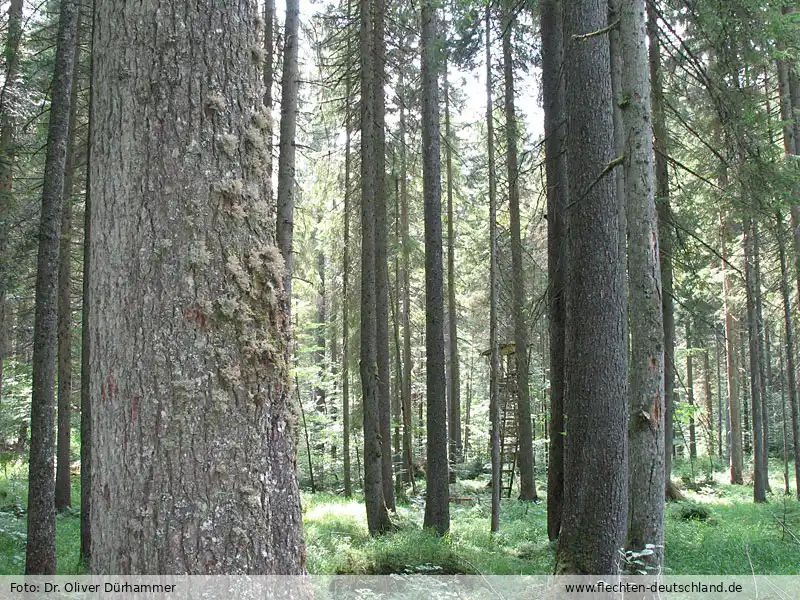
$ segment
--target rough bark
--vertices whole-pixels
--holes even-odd
[[[291,299],[293,264],[293,240],[295,193],[295,141],[298,107],[299,77],[298,57],[299,47],[299,0],[287,0],[284,33],[283,68],[281,86],[281,115],[280,126],[277,193],[277,221],[278,247],[283,258],[285,272],[283,285],[287,304],[286,309],[291,313]]]
[[[73,0],[61,0],[54,70],[51,88],[51,102],[41,206],[37,263],[33,358],[33,385],[31,411],[31,438],[29,463],[28,516],[26,555],[26,574],[54,574],[56,569],[54,496],[55,492],[53,465],[55,384],[56,373],[58,278],[62,198],[69,131],[70,109],[79,8],[78,3]]]
[[[618,569],[618,554],[624,540],[627,516],[627,362],[627,347],[623,325],[626,318],[625,257],[620,255],[620,236],[626,235],[619,222],[619,206],[613,177],[604,176],[614,160],[609,44],[605,36],[592,36],[570,43],[566,74],[567,115],[570,133],[567,144],[567,167],[570,177],[570,206],[568,244],[569,265],[565,276],[566,309],[565,414],[569,415],[565,436],[563,517],[556,561],[556,573],[615,573]],[[608,26],[606,2],[586,1],[566,6],[565,38],[597,31]]]
[[[381,457],[383,494],[388,509],[395,510],[391,437],[391,398],[390,381],[391,365],[389,349],[389,302],[387,188],[385,180],[386,162],[385,119],[385,0],[374,0],[372,4],[374,17],[372,66],[374,70],[373,88],[374,118],[375,202],[375,265],[376,329],[380,431],[382,451]]]
[[[762,382],[762,372],[763,368],[759,338],[756,297],[759,292],[755,263],[755,246],[754,237],[755,225],[750,215],[745,215],[743,227],[744,231],[743,242],[745,257],[745,268],[747,300],[747,318],[749,346],[750,372],[751,407],[754,461],[754,502],[762,502],[766,500],[766,487],[763,454],[764,450],[762,398],[763,387]]]
[[[449,403],[450,408],[448,422],[450,460],[454,463],[460,461],[462,456],[460,370],[457,333],[458,329],[458,318],[456,298],[455,257],[455,230],[453,200],[454,193],[452,156],[454,140],[451,130],[449,89],[447,63],[446,62],[443,71],[445,103],[445,154],[447,178],[447,302],[449,367],[448,388]]]
[[[274,125],[273,114],[273,91],[275,67],[275,43],[274,36],[276,20],[275,0],[264,0],[264,50],[265,54],[264,69],[264,90],[263,101],[267,126],[264,136],[266,144],[265,165],[265,176],[269,189],[270,198],[272,195],[273,153],[273,129]]]
[[[98,2],[95,19],[91,163],[90,358],[93,448],[91,572],[111,574],[302,574],[305,561],[293,428],[297,425],[290,392],[287,356],[289,326],[283,287],[284,265],[276,241],[275,210],[264,175],[263,112],[255,2],[211,0],[198,3]]]
[[[444,337],[444,315],[442,241],[439,95],[438,88],[440,65],[436,2],[432,0],[422,0],[421,58],[422,138],[424,218],[425,240],[426,373],[427,405],[426,427],[427,435],[427,465],[426,470],[427,492],[425,505],[424,526],[444,535],[450,528],[449,501],[449,470],[447,454],[447,411],[446,407]]]
[[[548,246],[548,277],[549,285],[548,300],[550,389],[550,413],[547,509],[547,528],[549,540],[555,540],[559,535],[563,502],[563,467],[564,421],[563,414],[565,333],[564,277],[566,262],[566,236],[568,189],[564,143],[566,128],[564,108],[564,82],[562,70],[563,54],[562,3],[558,0],[546,0],[541,3],[542,74],[542,89],[544,113],[547,196]]]
[[[512,309],[514,321],[515,358],[517,366],[518,414],[518,442],[517,461],[520,477],[520,500],[531,501],[538,499],[535,483],[530,397],[528,351],[528,326],[525,311],[525,279],[521,233],[518,154],[517,146],[518,130],[515,106],[514,71],[512,52],[512,39],[515,20],[513,2],[506,0],[503,4],[502,42],[503,52],[503,66],[505,89],[504,104],[506,123],[506,160],[512,260]]]
[[[664,453],[665,495],[668,500],[681,498],[681,494],[671,480],[674,429],[673,424],[673,417],[675,378],[675,362],[674,358],[675,336],[672,257],[674,244],[672,230],[668,163],[668,136],[666,124],[660,37],[657,12],[653,2],[647,2],[647,30],[649,41],[649,57],[654,147],[654,166],[656,207],[658,219],[658,229],[662,291],[662,313],[664,332]]]
[[[0,399],[2,396],[3,362],[8,352],[8,332],[11,328],[7,326],[7,290],[10,283],[9,270],[10,262],[7,257],[8,239],[8,222],[12,208],[13,196],[13,168],[15,160],[15,146],[16,124],[13,117],[13,106],[16,101],[15,90],[19,67],[19,54],[18,50],[22,33],[22,0],[10,0],[6,28],[7,35],[4,51],[5,68],[3,85],[0,91]]]
[[[72,311],[71,294],[72,200],[74,177],[76,169],[75,158],[76,133],[75,129],[78,82],[75,68],[73,78],[70,102],[70,114],[68,128],[69,136],[65,161],[65,171],[62,198],[61,233],[59,254],[57,331],[58,341],[57,357],[58,371],[57,410],[57,444],[55,505],[57,512],[62,512],[71,506],[70,451],[72,404]],[[79,64],[80,39],[76,34],[74,63]]]
[[[629,412],[628,435],[629,451],[627,548],[639,552],[649,544],[653,545],[653,554],[643,557],[649,566],[658,568],[663,563],[665,481],[664,468],[664,337],[661,276],[658,240],[658,221],[655,203],[653,137],[651,113],[651,84],[649,75],[645,17],[645,0],[622,0],[620,16],[620,37],[624,66],[622,78],[623,95],[627,100],[622,109],[625,132],[625,178],[627,209],[629,284],[629,302],[628,319],[631,342],[629,373]]]
[[[383,493],[382,460],[382,450],[380,430],[380,409],[376,339],[375,254],[375,230],[376,176],[374,118],[374,81],[373,52],[374,36],[371,2],[361,0],[360,5],[361,115],[361,228],[362,233],[361,264],[361,295],[360,368],[363,402],[364,460],[364,491],[369,533],[376,535],[388,529],[390,525],[388,512]]]

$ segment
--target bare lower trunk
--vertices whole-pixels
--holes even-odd
[[[629,307],[628,314],[631,342],[629,373],[629,420],[628,427],[629,457],[628,490],[629,498],[627,548],[637,551],[652,547],[653,553],[642,557],[649,566],[658,569],[663,563],[665,481],[664,468],[664,337],[661,276],[658,240],[658,222],[655,202],[649,73],[645,26],[645,0],[622,0],[620,17],[620,37],[624,66],[622,80],[623,95],[628,99],[622,110],[626,136],[625,151],[625,176],[627,207],[629,282]]]
[[[562,9],[561,0],[544,0],[541,5],[542,73],[542,89],[545,119],[545,143],[547,186],[548,258],[548,275],[549,285],[548,300],[550,388],[550,414],[547,507],[547,531],[550,540],[555,540],[560,533],[563,498],[563,457],[564,435],[563,401],[564,387],[564,275],[566,264],[566,227],[568,186],[564,148],[566,126],[564,108]]]
[[[70,110],[79,9],[78,3],[73,0],[61,0],[49,120],[41,210],[37,264],[33,359],[33,386],[31,409],[31,438],[29,462],[28,514],[26,556],[26,575],[54,574],[56,570],[53,454],[54,438],[54,400],[56,372],[58,281],[62,197],[64,186],[65,165],[69,133]]]
[[[622,324],[626,318],[625,257],[620,255],[620,236],[624,236],[614,178],[601,175],[614,164],[612,104],[609,45],[606,36],[591,36],[570,45],[569,56],[565,58],[567,113],[572,134],[567,145],[567,168],[571,175],[569,192],[571,201],[567,252],[570,258],[565,281],[566,305],[565,412],[569,417],[565,435],[563,517],[555,567],[556,574],[577,574],[616,573],[619,567],[619,549],[624,541],[627,518],[627,406],[618,399],[627,397],[627,345]],[[565,38],[595,32],[608,26],[606,4],[572,4],[566,7]]]
[[[450,528],[446,393],[445,386],[444,317],[441,200],[440,129],[439,121],[438,88],[440,66],[436,0],[422,0],[421,60],[422,98],[423,183],[425,233],[426,347],[427,418],[426,422],[427,440],[427,465],[426,470],[427,492],[425,505],[424,526],[443,536]]]
[[[512,261],[512,308],[514,320],[514,332],[518,403],[518,445],[517,460],[520,476],[520,499],[530,501],[538,499],[535,484],[528,359],[528,326],[525,314],[525,292],[519,193],[519,173],[517,151],[517,120],[514,96],[514,73],[512,51],[512,38],[514,26],[514,8],[509,0],[505,0],[503,7],[503,65],[505,88],[506,154]]]

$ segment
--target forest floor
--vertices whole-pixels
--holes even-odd
[[[421,529],[425,501],[421,494],[413,495],[397,509],[395,532],[375,539],[368,536],[364,507],[360,498],[347,499],[330,493],[302,494],[309,573],[314,574],[464,573],[499,574],[545,574],[552,573],[555,547],[546,537],[546,506],[509,499],[502,500],[500,533],[489,533],[490,497],[485,475],[473,480],[461,480],[451,488],[455,497],[471,499],[451,504],[451,534],[441,539]],[[686,497],[686,502],[672,502],[667,506],[666,529],[666,572],[670,574],[765,574],[800,575],[800,503],[783,495],[782,464],[771,465],[772,493],[767,504],[753,505],[751,486],[730,486],[721,465],[709,465],[706,459],[691,464],[677,460],[674,475]],[[10,466],[0,476],[0,574],[21,574],[24,569],[27,482],[25,468]],[[73,478],[73,508],[57,517],[58,574],[80,574],[79,478]]]

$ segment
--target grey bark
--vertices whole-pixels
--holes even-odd
[[[439,40],[437,32],[437,3],[433,0],[422,0],[421,20],[422,24],[420,44],[421,48],[422,146],[425,246],[426,334],[426,379],[427,409],[426,421],[427,441],[426,494],[424,526],[443,536],[450,528],[446,393],[445,382],[443,265],[442,257],[441,180],[439,102],[438,84],[440,71]]]
[[[499,531],[501,484],[500,398],[499,393],[500,364],[498,318],[499,287],[497,203],[493,105],[492,90],[491,27],[491,4],[487,2],[485,9],[485,41],[486,87],[487,106],[486,110],[489,206],[490,254],[490,401],[489,416],[490,420],[491,472],[491,508],[490,531],[494,533]]]
[[[556,573],[615,573],[618,569],[618,554],[624,540],[627,517],[627,404],[627,347],[623,324],[626,318],[625,257],[620,255],[620,236],[626,235],[621,226],[614,179],[606,174],[614,159],[609,45],[607,37],[597,35],[572,42],[565,60],[568,128],[567,169],[571,174],[568,249],[570,260],[565,279],[566,306],[565,413],[568,417],[565,440],[563,517],[556,561]],[[606,2],[591,0],[565,6],[565,38],[601,30],[608,25]]]
[[[295,194],[295,141],[298,107],[299,77],[298,59],[299,45],[299,0],[287,0],[284,33],[283,68],[281,86],[281,112],[279,146],[277,199],[277,219],[278,247],[283,258],[285,273],[283,285],[287,304],[287,312],[291,313],[291,298],[293,267],[293,241]]]
[[[37,267],[33,357],[33,386],[31,409],[31,438],[29,463],[28,516],[26,555],[26,575],[54,574],[56,569],[53,454],[57,332],[58,279],[62,198],[69,131],[70,108],[79,10],[79,4],[73,0],[61,0],[54,70],[51,88],[50,114],[41,205]]]
[[[769,358],[768,343],[768,337],[763,316],[763,308],[761,278],[760,251],[760,239],[758,223],[753,221],[753,234],[754,270],[756,290],[755,302],[756,306],[756,323],[759,364],[758,362],[760,383],[762,443],[761,467],[763,472],[763,479],[766,492],[771,492],[768,469],[769,447],[769,417],[768,413],[769,381],[768,374],[770,370],[766,364]]]
[[[686,379],[687,401],[690,408],[689,423],[689,457],[693,459],[697,457],[696,440],[696,427],[694,415],[695,400],[694,389],[694,372],[693,349],[693,341],[691,323],[693,317],[689,316],[685,327],[686,343]]]
[[[19,68],[19,46],[22,34],[22,0],[10,0],[6,28],[7,34],[4,55],[5,64],[4,83],[0,93],[0,399],[2,396],[3,362],[8,353],[8,332],[12,329],[7,325],[8,313],[6,300],[10,279],[9,275],[8,244],[8,227],[13,199],[13,170],[16,152],[15,148],[16,124],[13,117],[13,106],[16,101],[16,84]]]
[[[649,566],[658,568],[663,562],[665,478],[664,469],[664,336],[661,273],[658,238],[658,220],[655,202],[653,136],[651,108],[651,84],[649,74],[645,11],[645,0],[622,0],[620,16],[620,38],[623,61],[622,88],[626,102],[622,108],[625,136],[625,175],[628,237],[629,301],[628,319],[631,342],[629,373],[629,412],[628,433],[629,451],[627,548],[640,552],[650,543],[654,553],[642,558]]]
[[[256,4],[210,0],[198,3],[106,2],[96,4],[91,149],[90,363],[92,418],[92,547],[90,572],[110,574],[301,574],[305,563],[294,435],[297,419],[290,393],[287,353],[289,325],[283,286],[284,264],[276,242],[275,210],[264,174],[264,120],[256,21]]]
[[[68,128],[69,136],[65,161],[65,170],[62,199],[61,231],[59,255],[57,334],[58,338],[57,440],[55,504],[57,512],[62,512],[71,506],[70,451],[72,404],[72,314],[71,293],[72,199],[75,170],[76,122],[78,79],[74,68],[70,104],[70,114]],[[74,64],[79,64],[80,48],[80,36],[76,34]]]
[[[266,144],[265,169],[265,175],[269,188],[270,198],[272,195],[273,153],[273,129],[274,125],[273,116],[273,91],[275,67],[275,43],[274,36],[276,20],[275,9],[275,0],[264,0],[264,49],[265,53],[264,70],[264,90],[263,101],[267,123],[267,128],[264,136]]]
[[[548,276],[549,284],[548,301],[550,386],[551,390],[547,503],[547,527],[549,540],[554,540],[559,536],[563,499],[563,471],[564,421],[563,415],[565,332],[564,276],[566,263],[566,240],[568,189],[564,143],[566,130],[564,106],[564,80],[562,71],[563,53],[562,6],[560,0],[544,0],[541,5],[542,71],[542,87],[544,114],[547,191],[548,250]]]
[[[504,103],[506,122],[506,164],[507,170],[512,262],[512,309],[514,320],[515,358],[517,367],[518,409],[518,445],[517,460],[520,477],[520,500],[531,501],[538,499],[535,482],[529,379],[528,326],[525,311],[525,280],[521,233],[519,187],[519,172],[517,150],[518,135],[515,105],[514,74],[512,51],[512,39],[515,21],[515,8],[509,0],[503,2],[503,32],[502,39],[505,92]]]
[[[360,6],[361,112],[361,228],[362,233],[361,266],[361,298],[360,367],[363,401],[364,458],[364,492],[369,532],[373,535],[386,531],[390,525],[387,507],[383,496],[382,451],[380,428],[380,409],[376,338],[376,301],[375,292],[376,282],[375,255],[376,237],[375,232],[376,176],[375,145],[374,78],[373,53],[374,35],[371,2],[361,0]]]

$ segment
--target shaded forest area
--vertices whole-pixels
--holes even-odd
[[[800,574],[800,415],[795,324],[800,296],[800,18],[795,1],[660,0],[325,1],[79,2],[0,2],[0,464],[0,573],[354,574],[506,574],[723,573]]]

